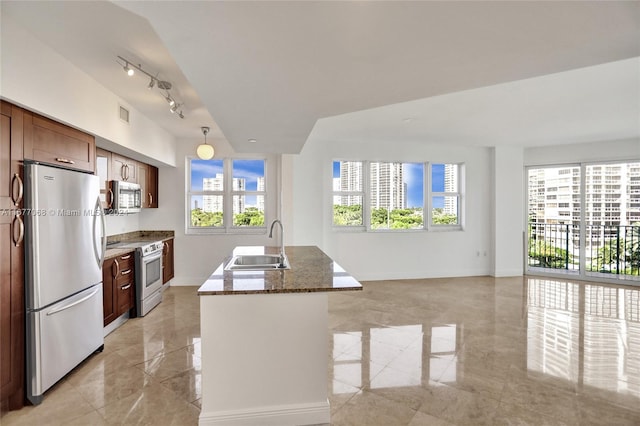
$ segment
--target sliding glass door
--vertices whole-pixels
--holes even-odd
[[[530,273],[570,274],[579,277],[596,276],[600,278],[611,278],[640,281],[640,162],[588,164],[527,168],[528,196],[527,220],[528,242],[526,265]]]

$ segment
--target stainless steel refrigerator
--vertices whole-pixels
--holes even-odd
[[[94,175],[33,163],[25,162],[25,202],[26,310],[27,398],[36,405],[42,401],[43,393],[96,350],[102,350],[104,341],[103,326],[102,267],[106,245],[105,224],[99,196],[99,178]]]

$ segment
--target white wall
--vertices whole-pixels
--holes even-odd
[[[231,253],[234,247],[241,245],[278,245],[280,240],[279,231],[274,239],[269,239],[266,230],[258,234],[240,235],[236,234],[194,235],[187,235],[185,231],[186,173],[185,174],[186,156],[194,156],[198,144],[202,143],[202,139],[184,139],[177,142],[177,168],[165,167],[159,168],[159,209],[144,209],[138,214],[141,230],[175,230],[174,258],[175,262],[175,277],[171,285],[201,285],[211,274],[227,255]],[[265,220],[268,225],[275,218],[278,202],[277,191],[272,189],[277,187],[277,155],[268,155],[236,154],[226,141],[208,139],[215,149],[215,159],[228,157],[241,158],[267,157],[267,180],[268,196],[266,200]]]
[[[283,176],[292,175],[292,182],[285,182],[284,193],[291,192],[292,205],[284,207],[291,211],[292,224],[291,243],[298,245],[317,245],[331,256],[356,278],[364,280],[487,275],[491,273],[491,221],[492,217],[491,152],[489,148],[451,147],[438,144],[417,143],[396,145],[389,143],[365,142],[344,144],[336,141],[309,140],[299,156],[285,156],[284,167],[292,167],[292,173],[283,170]],[[464,230],[449,232],[404,232],[392,233],[337,232],[332,229],[332,160],[347,160],[422,161],[466,163],[466,217]]]
[[[21,26],[10,19],[6,14],[2,14],[0,30],[2,59],[0,69],[0,96],[5,99],[18,105],[92,134],[109,145],[108,148],[124,154],[139,153],[145,157],[157,160],[155,164],[176,165],[176,146],[174,137],[140,113],[56,52],[35,38]],[[127,124],[119,120],[119,103],[131,110],[131,123]],[[114,147],[122,148],[119,152]]]
[[[640,139],[627,139],[623,140],[609,141],[590,143],[530,148],[524,150],[524,162],[525,166],[535,166],[561,164],[585,162],[592,162],[640,160]]]

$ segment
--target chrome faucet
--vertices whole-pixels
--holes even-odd
[[[273,238],[273,229],[276,223],[280,225],[281,233],[280,259],[280,267],[285,267],[285,259],[284,238],[284,231],[282,222],[279,220],[274,220],[271,224],[270,229],[269,238]]]

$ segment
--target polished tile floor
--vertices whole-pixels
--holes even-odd
[[[363,291],[330,294],[330,344],[328,385],[333,425],[640,425],[640,288],[530,277],[508,278],[473,277],[467,278],[365,282]],[[165,293],[164,302],[144,318],[132,319],[105,339],[105,351],[90,358],[46,394],[43,404],[7,414],[0,419],[3,425],[86,425],[119,424],[197,425],[201,395],[199,309],[196,287],[173,287]]]

